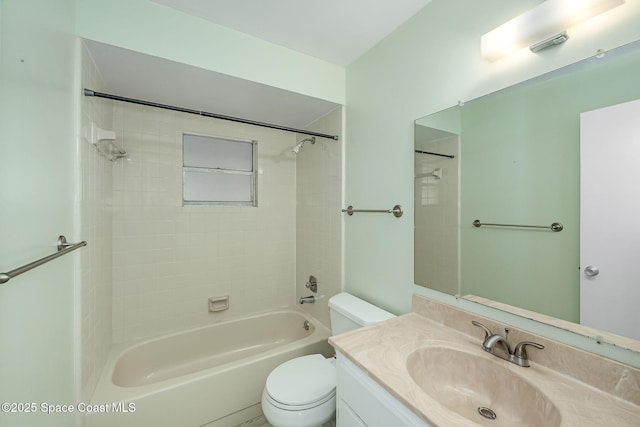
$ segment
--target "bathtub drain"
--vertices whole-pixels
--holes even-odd
[[[303,324],[303,328],[307,331],[309,331],[310,327],[310,322],[307,320],[305,320]]]
[[[487,419],[494,420],[497,416],[495,412],[491,409],[486,407],[479,407],[477,410],[480,415]]]

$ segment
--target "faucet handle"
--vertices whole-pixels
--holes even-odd
[[[484,330],[485,334],[484,340],[485,340],[490,336],[494,334],[486,327],[486,326],[481,323],[476,321],[472,321],[471,323],[475,326],[479,327]]]
[[[527,367],[529,366],[528,360],[528,356],[526,351],[526,347],[529,346],[534,347],[538,349],[544,349],[545,347],[541,344],[530,341],[523,341],[518,343],[514,349],[513,356],[516,361],[515,363],[519,364],[520,366]]]
[[[526,348],[527,346],[531,346],[536,348],[538,349],[542,349],[546,348],[542,345],[531,341],[524,341],[517,344],[514,350],[514,355],[518,357],[522,357],[525,358],[527,357]]]

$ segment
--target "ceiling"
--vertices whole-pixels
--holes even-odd
[[[151,0],[158,3],[213,22],[327,61],[343,65],[350,63],[365,52],[432,0],[396,0],[392,1],[350,0],[325,0],[318,2],[301,0]],[[335,103],[184,64],[88,40],[84,40],[91,54],[110,94],[295,128],[304,128],[340,105]]]
[[[240,118],[294,128],[303,128],[329,112],[336,108],[339,104],[196,67],[89,40],[84,40],[110,94]],[[98,91],[96,88],[86,88]]]
[[[428,4],[432,0],[324,0],[320,1],[304,0],[151,0],[157,3],[212,22],[332,63],[344,66],[348,65]]]

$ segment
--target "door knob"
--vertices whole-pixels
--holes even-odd
[[[592,266],[587,266],[584,270],[584,274],[591,277],[593,276],[597,276],[599,273],[599,268]]]

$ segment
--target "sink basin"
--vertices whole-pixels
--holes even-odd
[[[478,355],[449,347],[435,346],[421,348],[411,353],[406,360],[406,367],[410,376],[423,391],[446,408],[476,423],[484,426],[505,427],[509,426],[552,427],[560,426],[561,416],[554,404],[535,386],[509,369],[499,359],[491,360],[478,347]],[[492,412],[496,419],[490,419]]]

